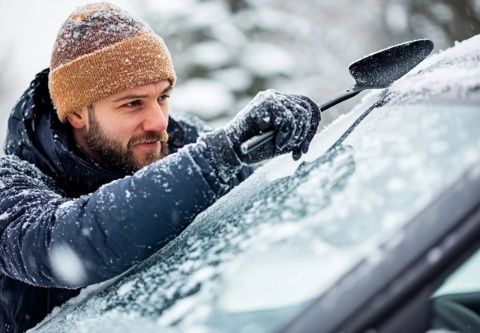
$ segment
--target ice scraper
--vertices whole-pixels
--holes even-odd
[[[367,89],[378,89],[385,88],[407,73],[427,57],[431,52],[434,46],[433,41],[426,39],[419,39],[398,44],[371,54],[350,64],[349,69],[350,74],[355,80],[355,85],[320,103],[319,108],[322,112],[333,106],[354,96]],[[272,139],[275,137],[275,131],[271,130],[260,135],[253,137],[242,143],[240,147],[241,153],[246,154]]]

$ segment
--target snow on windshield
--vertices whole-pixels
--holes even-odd
[[[442,96],[444,98],[463,98],[473,93],[478,92],[479,86],[480,68],[479,64],[480,54],[480,34],[458,44],[456,46],[440,52],[431,56],[421,63],[408,74],[394,83],[389,89],[389,94],[386,100],[392,103],[412,103],[418,101],[424,101],[429,98]]]
[[[288,156],[278,157],[257,170],[255,174],[200,215],[184,233],[148,260],[128,272],[113,285],[91,297],[72,301],[37,327],[37,332],[103,332],[113,330],[121,332],[162,330],[168,332],[270,332],[287,320],[301,307],[324,290],[364,255],[370,255],[371,266],[383,258],[374,246],[381,239],[390,238],[400,243],[402,236],[398,229],[457,178],[466,168],[480,161],[480,114],[476,105],[434,104],[418,104],[406,107],[396,103],[371,110],[366,110],[375,98],[367,97],[364,102],[351,113],[320,132],[312,142],[311,151],[296,163]],[[449,79],[432,86],[432,90],[424,93],[428,98],[450,89],[440,84],[453,86],[453,96],[465,96],[475,92],[470,72],[456,69],[470,66],[461,62],[461,54],[465,55],[465,62],[478,61],[480,40],[476,37],[433,57],[381,95],[391,101],[409,94],[410,84],[426,90],[439,71],[449,68]],[[476,87],[480,82],[480,75],[476,75]],[[418,93],[413,91],[414,98],[418,102]]]

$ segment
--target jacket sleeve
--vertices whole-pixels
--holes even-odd
[[[33,285],[45,287],[78,288],[111,278],[126,270],[134,264],[147,258],[183,231],[199,213],[208,207],[219,197],[231,189],[231,178],[236,176],[243,166],[225,141],[226,137],[221,133],[215,133],[182,148],[175,153],[140,170],[131,176],[106,184],[93,193],[74,200],[69,200],[59,195],[53,182],[32,165],[9,155],[0,159],[0,273]]]
[[[180,113],[176,113],[174,121],[179,124],[182,129],[183,135],[182,135],[184,140],[183,144],[188,143],[192,143],[196,141],[198,137],[207,133],[213,132],[215,130],[210,125],[202,120],[196,116],[192,114]],[[251,175],[254,171],[260,164],[254,165],[248,165],[244,164],[237,174],[230,181],[230,186],[236,186]]]

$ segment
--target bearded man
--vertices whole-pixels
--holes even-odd
[[[199,121],[188,117],[172,118],[169,114],[168,100],[175,84],[176,78],[170,54],[163,40],[146,25],[122,10],[107,3],[99,3],[81,7],[70,15],[60,29],[52,53],[50,68],[39,73],[14,108],[9,119],[5,151],[7,155],[0,158],[0,332],[23,332],[42,320],[51,310],[77,294],[80,288],[110,279],[150,256],[183,231],[197,215],[251,174],[253,164],[290,151],[296,159],[306,152],[320,120],[319,108],[308,98],[269,90],[258,94],[235,118],[222,128],[212,131]],[[276,130],[275,139],[246,155],[239,152],[241,142],[268,130]]]

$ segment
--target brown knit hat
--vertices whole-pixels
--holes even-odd
[[[49,80],[49,91],[60,121],[65,122],[67,115],[94,102],[133,87],[152,82],[163,80],[168,80],[174,85],[176,78],[170,54],[163,40],[151,30],[148,26],[132,17],[126,12],[108,3],[97,3],[80,7],[69,16],[60,29],[52,53]]]

